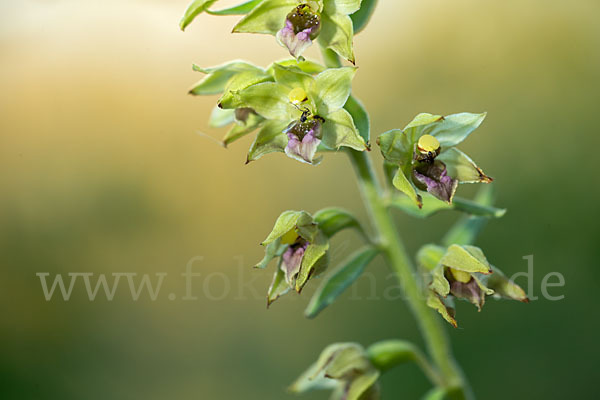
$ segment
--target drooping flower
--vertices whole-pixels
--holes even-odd
[[[464,299],[475,305],[480,312],[487,296],[496,295],[524,302],[528,302],[526,295],[520,287],[506,278],[502,272],[490,264],[479,247],[468,245],[451,245],[447,249],[436,245],[427,245],[420,250],[417,256],[420,265],[430,272],[429,293],[427,303],[430,307],[435,309],[450,323],[456,327],[455,312],[453,298]]]
[[[476,114],[462,113],[445,117],[429,114],[420,114],[402,130],[393,130],[380,135],[377,140],[386,161],[398,168],[393,179],[394,186],[407,195],[421,208],[423,199],[417,190],[426,191],[438,199],[451,204],[459,183],[489,183],[493,180],[486,175],[467,155],[454,147],[467,138],[469,134],[479,126],[485,118],[485,114]]]
[[[290,60],[273,64],[265,69],[241,61],[237,61],[211,68],[201,68],[194,65],[195,70],[207,75],[189,91],[195,95],[222,94],[208,124],[212,127],[222,127],[234,124],[222,141],[225,146],[257,130],[258,134],[248,154],[247,161],[253,161],[271,152],[283,152],[292,158],[305,163],[318,164],[321,158],[315,156],[317,151],[336,150],[343,145],[358,150],[364,150],[368,147],[354,124],[352,117],[343,107],[348,99],[355,70],[349,67],[327,70],[315,62]]]
[[[308,369],[291,385],[290,390],[294,393],[302,393],[317,389],[325,389],[332,390],[331,400],[376,400],[380,398],[380,391],[378,381],[380,373],[371,362],[367,353],[361,345],[354,343],[336,343],[325,348],[315,363]]]
[[[291,290],[295,290],[300,293],[311,277],[318,275],[325,270],[328,264],[329,239],[321,230],[311,215],[303,211],[286,211],[278,218],[272,231],[262,244],[266,246],[265,257],[256,267],[265,269],[273,259],[279,259],[278,266],[271,285],[268,291],[267,301],[269,305],[278,298]]]
[[[347,67],[328,69],[314,76],[293,65],[286,66],[275,63],[271,69],[275,81],[261,82],[231,93],[231,101],[220,105],[224,108],[250,108],[265,120],[263,128],[259,133],[248,154],[248,163],[272,152],[283,152],[290,157],[302,162],[317,165],[322,157],[315,157],[317,151],[336,150],[343,146],[360,151],[368,150],[368,146],[356,127],[351,115],[344,107],[350,95],[351,89],[351,82],[356,71],[355,67]]]

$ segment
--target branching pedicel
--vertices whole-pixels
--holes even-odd
[[[351,228],[360,231],[367,244],[325,278],[306,309],[306,316],[312,318],[329,305],[358,278],[372,259],[381,254],[397,276],[427,344],[428,356],[406,341],[392,340],[376,343],[366,348],[354,343],[336,343],[326,348],[316,362],[290,388],[295,392],[327,388],[334,391],[332,399],[376,399],[380,397],[379,375],[401,363],[414,361],[431,381],[433,387],[425,399],[471,399],[473,395],[464,376],[452,357],[450,345],[434,310],[456,328],[454,298],[467,300],[481,310],[487,296],[493,295],[528,302],[525,292],[489,263],[482,251],[471,244],[487,219],[502,216],[505,211],[492,207],[491,190],[482,190],[474,201],[454,197],[458,185],[464,183],[488,183],[492,181],[470,158],[456,147],[484,122],[485,114],[460,113],[448,116],[420,114],[404,128],[383,133],[375,140],[385,159],[384,167],[389,185],[382,189],[366,151],[370,149],[370,126],[368,114],[362,105],[351,93],[351,84],[356,71],[355,66],[342,66],[340,57],[354,64],[353,35],[364,28],[376,6],[377,0],[252,0],[232,8],[215,11],[211,8],[217,0],[195,0],[186,11],[180,25],[183,30],[197,15],[204,12],[215,15],[244,15],[233,31],[271,34],[294,57],[263,68],[238,60],[212,68],[193,67],[206,76],[189,91],[195,95],[222,95],[209,120],[212,127],[232,126],[223,140],[225,146],[248,134],[258,132],[247,156],[247,162],[257,160],[266,154],[280,152],[297,161],[314,165],[319,164],[323,154],[345,151],[353,164],[375,235],[369,235],[349,212],[334,208],[322,210],[312,215],[303,211],[285,211],[278,219],[273,230],[263,243],[267,253],[257,267],[265,268],[275,259],[277,266],[267,297],[268,305],[291,290],[299,293],[311,279],[324,273],[328,267],[329,239],[340,231]],[[440,245],[424,245],[415,258],[422,274],[417,274],[389,214],[390,207],[398,208],[420,218],[445,209],[467,213],[448,233]],[[325,66],[302,58],[302,52],[316,41],[322,50]]]

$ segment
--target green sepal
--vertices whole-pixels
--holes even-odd
[[[280,297],[288,293],[291,289],[286,280],[284,271],[281,268],[282,259],[280,259],[278,264],[277,269],[274,274],[272,282],[268,290],[267,297],[267,308],[275,301]]]
[[[185,12],[180,21],[179,26],[183,32],[187,26],[194,20],[196,16],[205,11],[213,4],[218,0],[194,0],[188,7]]]
[[[281,243],[280,237],[275,240],[267,245],[266,245],[264,258],[254,267],[260,269],[265,269],[272,260],[278,257],[282,256],[287,247],[287,245]]]
[[[246,163],[257,160],[267,154],[275,152],[284,152],[288,142],[288,137],[283,132],[288,123],[284,121],[274,121],[270,120],[265,122],[254,140],[248,153]]]
[[[447,297],[450,292],[450,284],[446,278],[444,274],[444,265],[438,264],[431,272],[431,276],[432,280],[430,284],[430,288],[438,294],[443,297]]]
[[[356,12],[360,9],[362,0],[325,0],[324,3],[323,12],[329,14],[346,14],[344,15],[352,14]]]
[[[272,67],[276,64],[286,67],[298,67],[302,71],[311,75],[315,75],[320,73],[327,69],[319,63],[309,60],[304,60],[300,61],[293,59],[288,59],[276,62],[270,66],[267,70],[272,73]]]
[[[327,252],[329,248],[329,242],[326,236],[322,232],[317,230],[316,234],[313,239],[306,239],[310,242],[303,256],[300,270],[296,278],[295,289],[299,294],[308,281],[313,275],[317,275],[327,268],[328,260]],[[302,231],[299,227],[299,233]]]
[[[314,318],[324,309],[330,305],[351,285],[356,281],[364,271],[367,266],[380,251],[372,246],[368,246],[358,251],[345,261],[328,277],[323,282],[311,299],[305,311],[306,318]]]
[[[422,267],[428,271],[433,271],[438,265],[441,259],[444,255],[447,250],[443,247],[432,244],[428,244],[421,247],[417,253],[416,258],[418,265]]]
[[[361,5],[359,10],[350,15],[353,22],[353,27],[355,35],[362,31],[366,27],[372,16],[372,15],[376,8],[378,0],[362,0]]]
[[[460,113],[451,115],[445,117],[441,120],[427,128],[428,132],[427,133],[437,138],[443,148],[453,147],[464,141],[474,130],[478,128],[486,117],[486,113],[475,114],[473,113]]]
[[[430,291],[427,300],[427,305],[431,308],[435,309],[444,319],[454,327],[457,328],[458,325],[454,316],[454,308],[450,306],[445,304],[445,302],[441,299],[439,295],[432,291]]]
[[[455,148],[451,148],[446,151],[443,151],[437,158],[446,165],[448,175],[462,183],[490,183],[494,180],[489,177],[463,152]]]
[[[209,126],[212,128],[221,128],[226,126],[235,122],[235,110],[231,109],[224,110],[217,106],[215,106],[212,111],[209,120]]]
[[[364,140],[359,133],[354,123],[350,114],[344,109],[340,109],[326,116],[326,120],[323,126],[323,144],[330,149],[338,149],[343,146],[351,148],[358,151],[362,151],[367,150],[367,146]]]
[[[235,33],[259,33],[275,35],[284,25],[287,14],[298,4],[298,0],[264,0],[242,19],[237,24],[232,31]]]
[[[243,15],[247,14],[255,8],[259,4],[264,0],[251,0],[241,4],[225,9],[213,11],[210,10],[206,10],[207,13],[213,15],[221,15],[219,16],[228,15]]]
[[[250,86],[243,90],[237,93],[237,97],[242,105],[254,109],[260,115],[267,119],[285,121],[289,122],[300,117],[301,112],[290,103],[288,99],[289,89],[277,83],[269,82],[265,82]]]
[[[343,67],[341,68],[334,68],[328,69],[317,75],[314,79],[316,80],[315,91],[315,101],[318,115],[325,116],[342,108],[346,103],[350,95],[352,88],[352,81],[357,69],[353,67]]]
[[[451,245],[440,261],[443,265],[457,270],[472,273],[492,274],[491,267],[480,248],[468,245]]]
[[[367,352],[369,359],[375,368],[383,372],[387,371],[401,364],[416,361],[420,354],[420,353],[416,346],[411,342],[400,340],[388,340],[375,343],[367,348]]]
[[[251,71],[260,74],[260,73],[265,74],[265,71],[258,67],[243,61],[233,61],[219,66],[207,68],[203,68],[195,64],[191,67],[194,71],[203,73],[207,75],[190,89],[189,93],[193,95],[211,95],[223,93],[229,82],[235,75],[245,72]]]
[[[486,277],[485,284],[499,296],[507,299],[511,299],[527,303],[530,302],[524,290],[517,284],[507,278],[501,270],[493,266],[492,265],[493,274]]]
[[[421,208],[416,205],[414,200],[407,196],[395,195],[390,201],[390,206],[397,208],[414,217],[421,218],[426,218],[441,211],[452,210],[463,212],[471,215],[492,218],[500,218],[506,213],[506,209],[502,209],[483,205],[474,201],[456,197],[453,198],[452,204],[442,201],[427,193],[422,193],[422,199],[423,203]]]
[[[404,168],[399,168],[396,173],[392,181],[393,186],[397,189],[404,193],[417,208],[422,208],[423,204],[422,196],[418,192],[412,181],[407,178],[403,169]]]
[[[260,245],[266,246],[274,242],[289,232],[293,230],[299,235],[310,241],[313,234],[307,234],[309,227],[311,230],[314,225],[312,216],[304,211],[298,211],[288,210],[281,214],[276,221],[274,227],[266,239]],[[308,236],[310,237],[305,237],[304,235]]]
[[[322,14],[321,19],[322,29],[317,39],[320,45],[324,48],[328,48],[332,50],[340,56],[355,64],[355,59],[353,51],[353,24],[352,20],[348,15],[340,14],[336,14],[330,15],[326,14]]]
[[[310,74],[303,71],[297,66],[292,65],[290,66],[284,66],[275,63],[270,67],[276,83],[285,87],[288,94],[290,90],[299,87],[303,88],[308,93],[313,92],[316,84],[315,78]],[[309,102],[314,103],[313,99],[309,97]]]
[[[361,101],[355,97],[351,95],[344,106],[344,109],[349,112],[357,129],[358,129],[360,135],[368,146],[370,146],[370,119],[369,115]]]
[[[261,69],[244,71],[233,76],[227,84],[221,97],[218,102],[218,106],[225,109],[247,107],[244,103],[244,98],[240,97],[240,93],[246,89],[262,83],[273,82],[273,77],[269,74]]]
[[[261,127],[264,123],[264,119],[258,115],[253,113],[248,115],[246,122],[236,121],[233,126],[223,139],[223,145],[226,147],[231,143],[253,132]]]
[[[348,212],[348,211],[337,208],[329,208],[318,211],[314,215],[314,219],[321,231],[330,238],[340,231],[349,228],[355,228],[365,236],[365,233],[355,216]]]

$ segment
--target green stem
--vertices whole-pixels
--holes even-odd
[[[357,174],[360,187],[364,202],[373,220],[381,248],[389,264],[397,276],[412,311],[417,320],[431,357],[441,377],[443,386],[451,392],[452,398],[461,399],[468,399],[473,398],[468,385],[460,369],[452,355],[449,341],[439,320],[432,310],[426,304],[424,293],[415,276],[415,271],[404,245],[389,213],[384,201],[381,187],[373,169],[371,161],[365,152],[359,152],[351,150],[349,153]]]

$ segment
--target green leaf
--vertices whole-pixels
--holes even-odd
[[[342,146],[349,147],[358,151],[363,151],[367,149],[366,144],[355,126],[351,116],[345,109],[341,109],[324,117],[326,121],[323,125],[323,144],[330,149],[337,149]]]
[[[221,128],[226,126],[235,122],[235,113],[234,109],[224,110],[218,107],[214,107],[209,120],[209,126],[213,128]]]
[[[473,244],[477,236],[486,224],[488,220],[487,218],[477,217],[463,217],[447,232],[442,241],[445,246],[450,246],[451,244],[466,245]],[[475,198],[474,202],[484,207],[493,205],[494,201],[494,187],[491,185],[484,185],[479,191]]]
[[[476,272],[484,274],[488,274],[492,273],[491,266],[480,249],[474,246],[466,245],[461,246],[459,245],[450,245],[447,251],[440,261],[442,265],[458,270],[470,273],[474,273]]]
[[[274,242],[292,230],[296,230],[300,227],[313,224],[313,219],[309,214],[304,211],[297,211],[289,210],[282,213],[278,218],[273,229],[266,239],[260,244],[264,246]]]
[[[302,263],[301,268],[296,279],[296,290],[299,294],[309,279],[317,269],[325,269],[328,265],[318,264],[319,261],[326,260],[324,257],[329,249],[329,243],[327,238],[323,233],[319,231],[314,239],[310,243],[307,248],[302,259]]]
[[[455,146],[463,141],[476,129],[477,129],[486,117],[486,113],[477,114],[469,113],[460,113],[447,116],[442,120],[432,126],[428,134],[435,136],[439,141],[442,148]]]
[[[446,389],[439,387],[432,389],[426,393],[422,399],[423,400],[444,400],[446,397],[447,392]]]
[[[180,21],[179,26],[182,31],[194,20],[196,16],[205,11],[213,4],[217,1],[215,0],[194,0],[188,7]]]
[[[255,8],[259,4],[264,0],[251,0],[246,2],[230,8],[214,11],[206,10],[207,13],[214,15],[243,15],[247,14]]]
[[[364,106],[357,98],[351,95],[344,106],[344,109],[349,112],[361,136],[367,145],[369,145],[370,139],[370,119],[369,115]]]
[[[289,90],[283,86],[276,83],[268,82],[253,85],[241,91],[237,94],[242,104],[246,107],[252,108],[259,114],[265,118],[272,120],[288,121],[289,122],[300,117],[301,112],[292,106],[288,99]]]
[[[339,55],[354,64],[355,63],[355,59],[353,51],[353,24],[351,19],[349,16],[341,14],[334,14],[332,15],[322,14],[322,29],[317,40],[322,47],[331,49]]]
[[[289,285],[287,284],[284,271],[281,269],[281,265],[282,259],[280,259],[277,269],[274,274],[272,282],[268,290],[267,299],[267,308],[275,301],[280,297],[288,293],[291,289]]]
[[[498,218],[503,216],[506,212],[506,210],[480,204],[474,201],[455,197],[452,204],[442,201],[427,193],[422,193],[423,203],[422,208],[418,207],[413,200],[406,196],[395,196],[390,200],[390,205],[403,211],[412,216],[419,218],[426,218],[441,211],[450,210],[459,211],[478,216]]]
[[[331,304],[363,273],[366,267],[379,252],[376,248],[370,246],[362,249],[355,253],[324,281],[312,298],[308,306],[305,311],[305,316],[309,318],[314,318],[324,309]]]
[[[366,26],[371,18],[374,11],[377,5],[378,0],[362,0],[362,2],[359,10],[354,13],[350,16],[353,22],[354,34],[361,32]]]
[[[373,369],[363,374],[352,380],[346,396],[339,398],[345,400],[360,400],[366,398],[377,398],[380,396],[374,397],[366,396],[369,391],[375,384],[379,378],[380,374],[377,370]]]
[[[297,0],[265,0],[257,6],[234,27],[233,32],[258,33],[270,34],[275,35],[284,25],[287,14],[298,4]]]
[[[430,244],[422,246],[418,252],[416,256],[417,263],[422,267],[429,271],[433,271],[439,263],[446,251],[447,250],[443,247],[437,245]]]
[[[380,371],[384,372],[393,368],[398,365],[409,362],[415,361],[419,355],[419,351],[414,344],[407,341],[399,340],[389,340],[376,343],[367,348],[367,354],[372,364]]]
[[[416,189],[413,183],[409,181],[402,169],[403,168],[399,168],[396,173],[394,177],[392,182],[395,188],[406,194],[413,204],[418,208],[422,207],[423,203],[421,195],[417,193]]]
[[[251,71],[257,74],[264,74],[265,72],[260,68],[243,61],[233,61],[220,66],[208,68],[202,68],[194,64],[192,70],[206,74],[207,76],[194,85],[189,91],[190,94],[195,95],[211,95],[223,93],[228,83],[236,74]]]
[[[504,298],[511,299],[527,303],[530,302],[525,292],[520,286],[507,278],[501,270],[493,266],[492,267],[493,273],[487,277],[486,285],[498,295]]]
[[[451,148],[442,152],[437,158],[444,163],[447,168],[448,175],[462,183],[491,183],[493,179],[489,177],[463,152],[455,148]]]
[[[352,80],[356,72],[356,68],[352,67],[336,68],[328,69],[316,76],[315,94],[316,99],[317,111],[318,115],[327,115],[340,109],[345,105],[350,95],[352,88]]]
[[[247,159],[247,163],[257,160],[267,154],[275,152],[284,152],[288,139],[286,135],[282,133],[287,125],[287,122],[277,121],[270,120],[272,121],[266,121],[265,123],[257,135],[248,153]]]
[[[287,247],[287,245],[282,244],[280,238],[278,238],[267,245],[265,249],[265,255],[263,259],[254,267],[260,269],[265,269],[272,260],[277,257],[281,256]]]
[[[320,229],[326,236],[331,237],[343,229],[354,228],[358,230],[364,235],[364,232],[358,220],[349,212],[338,208],[328,208],[319,211],[314,214],[314,219]]]

